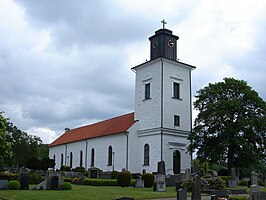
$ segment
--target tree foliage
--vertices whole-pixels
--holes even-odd
[[[6,164],[10,166],[14,166],[25,167],[27,163],[27,160],[31,158],[32,157],[39,157],[39,147],[42,143],[41,139],[40,138],[36,136],[28,135],[26,132],[22,131],[15,126],[11,123],[8,123],[7,129],[8,135],[8,140],[13,143],[12,144],[13,156],[11,159],[6,160]]]
[[[200,160],[207,161],[211,163],[227,163],[228,169],[232,167],[248,167],[265,159],[266,153],[266,103],[259,97],[258,93],[251,88],[245,81],[231,78],[224,78],[224,82],[219,82],[214,84],[210,84],[197,92],[196,99],[194,106],[199,112],[194,124],[194,128],[189,137],[191,141],[189,148],[190,152],[197,150],[197,155]]]
[[[4,162],[4,159],[8,158],[12,156],[11,142],[8,141],[7,135],[7,128],[8,120],[2,116],[2,112],[0,112],[0,168],[3,164]]]
[[[5,165],[10,166],[17,167],[15,166],[21,167],[25,167],[27,166],[29,162],[33,157],[39,160],[44,159],[48,159],[48,149],[47,145],[43,144],[42,145],[42,141],[39,136],[28,135],[26,132],[22,131],[15,126],[10,122],[7,125],[6,130],[8,134],[7,135],[7,139],[12,145],[13,156],[10,158],[5,159]]]

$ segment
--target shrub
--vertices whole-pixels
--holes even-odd
[[[68,172],[72,169],[68,166],[61,166],[60,171],[64,171]]]
[[[69,178],[65,177],[63,178],[64,182],[72,182],[72,178]]]
[[[90,172],[86,171],[84,172],[84,176],[89,177],[89,173]]]
[[[62,190],[71,190],[72,188],[72,187],[71,183],[67,182],[66,182],[62,184],[61,187]]]
[[[233,179],[230,177],[232,176],[218,176],[223,180],[224,180],[227,186],[228,186],[228,182]]]
[[[72,179],[71,182],[73,184],[77,184],[78,185],[83,184],[83,182],[81,178],[78,178],[76,177]]]
[[[84,179],[83,183],[84,185],[99,186],[118,186],[117,181],[118,180],[112,179],[91,179],[88,178]]]
[[[10,173],[0,172],[0,180],[18,180],[19,175],[18,174]]]
[[[258,185],[260,186],[264,186],[264,181],[262,180],[258,180]]]
[[[182,181],[181,186],[182,187],[186,189],[187,191],[191,191],[192,189],[193,182],[193,178],[191,176],[190,178]]]
[[[249,198],[246,196],[231,196],[230,195],[229,200],[246,200]]]
[[[212,177],[208,179],[207,178],[208,184],[210,189],[221,190],[219,189],[224,189],[226,188],[226,184],[224,180],[223,180],[219,177],[213,177],[215,176]]]
[[[120,172],[116,171],[112,171],[111,174],[111,179],[117,179],[117,174]]]
[[[29,183],[32,184],[38,184],[44,180],[44,177],[42,176],[38,173],[33,171],[34,172],[30,172],[29,175]]]
[[[72,171],[76,172],[85,173],[85,168],[83,167],[77,167]]]
[[[131,176],[132,174],[132,179],[138,179],[142,176],[141,175],[140,173],[132,173]]]
[[[128,187],[130,185],[131,179],[131,173],[127,171],[122,171],[124,172],[119,172],[117,175],[117,184],[122,187]]]
[[[20,181],[14,180],[10,180],[8,183],[8,189],[11,190],[19,190],[21,186],[19,182]]]
[[[238,184],[240,186],[248,186],[248,182],[243,180],[240,180]]]
[[[144,187],[149,188],[153,186],[154,180],[154,175],[149,173],[144,173],[146,174],[143,174],[141,178],[142,178],[143,181],[144,179]]]

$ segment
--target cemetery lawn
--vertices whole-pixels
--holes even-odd
[[[37,200],[35,199],[41,200],[45,200],[49,199],[58,200],[62,199],[75,200],[77,199],[82,200],[88,200],[92,199],[95,200],[112,199],[120,197],[131,197],[135,199],[147,199],[169,197],[176,197],[175,187],[167,187],[167,192],[156,192],[152,191],[152,188],[128,188],[105,186],[92,186],[76,185],[72,185],[72,190],[60,190],[56,191],[52,190],[0,190],[0,199],[10,200],[8,199],[17,200]]]

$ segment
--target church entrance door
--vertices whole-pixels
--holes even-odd
[[[180,158],[180,152],[177,150],[176,149],[173,153],[173,170],[174,174],[179,174],[180,172],[181,159]]]

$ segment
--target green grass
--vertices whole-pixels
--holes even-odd
[[[4,190],[0,191],[0,199],[25,200],[47,200],[45,199],[58,200],[62,199],[75,200],[77,199],[82,200],[88,200],[92,199],[95,200],[100,199],[98,200],[112,199],[120,197],[131,197],[135,199],[148,199],[157,198],[172,197],[176,197],[175,187],[167,187],[167,192],[156,192],[152,191],[152,188],[126,188],[106,186],[91,186],[77,185],[73,185],[72,190],[66,190],[62,191],[62,190],[57,191],[51,190]]]

